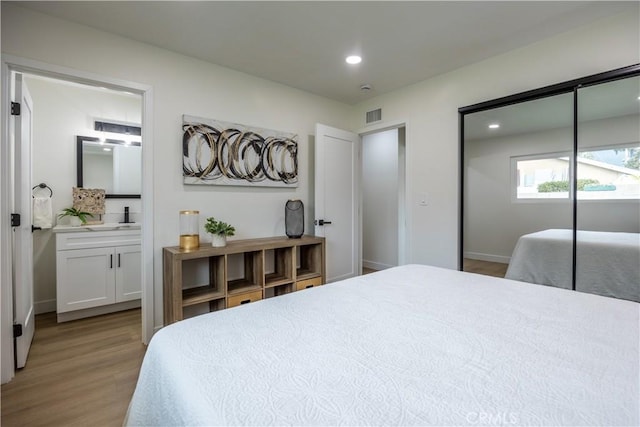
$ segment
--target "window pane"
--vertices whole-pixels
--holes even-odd
[[[603,199],[640,199],[640,144],[635,145],[603,149],[592,148],[580,151],[578,155],[578,199],[584,200]]]
[[[531,159],[515,159],[517,174],[516,180],[518,184],[516,195],[518,199],[538,199],[561,198],[568,198],[570,186],[569,179],[569,157],[565,156],[548,156],[550,157]]]

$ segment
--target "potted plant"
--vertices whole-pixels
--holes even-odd
[[[87,222],[87,216],[93,216],[91,213],[85,212],[75,208],[71,207],[72,208],[67,208],[63,209],[62,213],[58,215],[58,218],[70,217],[70,226],[79,226]]]
[[[226,237],[235,235],[235,228],[229,224],[221,221],[217,221],[214,217],[207,217],[204,227],[206,232],[210,233],[212,236],[212,241],[211,243],[213,247],[222,247],[226,246]]]

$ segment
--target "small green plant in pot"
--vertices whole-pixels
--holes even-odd
[[[92,217],[94,216],[90,213],[82,211],[73,207],[69,208],[64,208],[58,216],[58,218],[70,217],[70,225],[75,226],[79,226],[87,222],[87,217]]]
[[[221,247],[226,246],[226,236],[233,236],[235,233],[235,228],[229,224],[225,223],[226,222],[216,220],[214,217],[207,217],[204,227],[206,232],[210,233],[212,236],[212,246],[217,247]]]

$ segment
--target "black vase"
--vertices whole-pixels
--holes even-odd
[[[304,233],[304,207],[302,201],[295,199],[297,200],[287,200],[285,207],[285,221],[286,235],[290,238],[300,238]]]

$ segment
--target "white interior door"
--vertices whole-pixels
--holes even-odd
[[[353,133],[317,123],[315,139],[315,234],[326,238],[326,269],[327,281],[330,282],[352,277],[360,273],[358,210],[358,156],[359,136]]]
[[[21,225],[14,228],[13,249],[14,260],[13,271],[14,315],[14,324],[22,325],[22,335],[16,338],[15,342],[16,360],[16,368],[21,368],[25,366],[34,331],[33,262],[33,243],[31,226],[32,222],[31,205],[32,201],[31,178],[32,117],[33,105],[31,97],[21,74],[17,73],[15,77],[15,102],[20,103],[20,114],[12,116],[15,120],[14,135],[15,159],[15,169],[14,210],[21,215]]]

